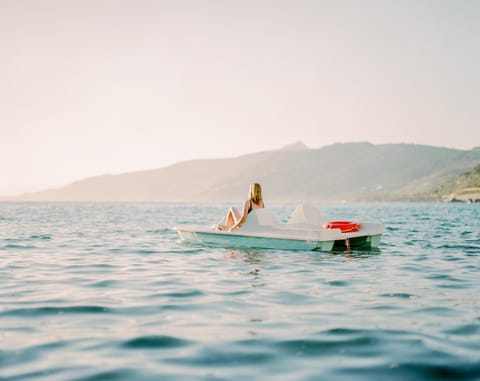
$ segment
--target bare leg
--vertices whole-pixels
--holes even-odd
[[[220,226],[221,228],[221,230],[227,230],[234,226],[235,224],[241,216],[240,215],[239,211],[234,207],[230,208],[227,214],[226,221],[226,225],[222,226]]]

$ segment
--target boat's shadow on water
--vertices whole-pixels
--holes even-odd
[[[320,260],[333,257],[331,256],[343,256],[350,259],[365,259],[382,254],[379,248],[355,248],[357,249],[335,248],[332,252],[312,251],[277,251],[247,248],[245,249],[233,248],[231,249],[227,249],[223,257],[226,260],[240,260],[248,264],[258,264],[275,262],[275,258],[283,258],[287,256],[292,260]]]
[[[337,250],[334,248],[335,249],[331,252],[326,254],[334,255],[339,256],[344,256],[345,258],[354,259],[365,259],[369,258],[373,256],[376,256],[381,254],[381,250],[377,248],[373,249],[372,248],[366,249],[342,250]]]

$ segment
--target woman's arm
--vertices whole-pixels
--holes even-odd
[[[248,215],[248,214],[249,200],[245,201],[242,214],[240,219],[228,230],[231,231],[242,226],[246,220]]]

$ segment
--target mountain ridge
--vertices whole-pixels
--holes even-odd
[[[356,201],[404,198],[427,193],[480,164],[480,150],[464,150],[405,143],[394,143],[377,145],[367,142],[337,143],[319,148],[309,148],[299,141],[280,149],[251,153],[235,157],[216,159],[196,159],[174,163],[166,167],[115,174],[107,174],[81,179],[63,187],[12,197],[9,201],[169,201],[173,202],[194,201],[231,201],[246,198],[249,182],[258,181],[263,185],[266,199],[274,201],[332,201],[339,200]]]

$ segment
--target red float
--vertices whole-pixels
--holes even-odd
[[[356,232],[360,230],[360,224],[358,223],[353,222],[349,221],[331,221],[333,222],[326,223],[323,228],[330,229],[340,229],[342,233],[352,232]]]

